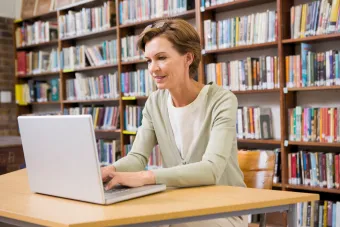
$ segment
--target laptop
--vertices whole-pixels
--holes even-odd
[[[29,184],[31,191],[42,194],[99,204],[111,204],[159,192],[166,190],[166,185],[151,185],[134,188],[131,188],[117,185],[113,190],[105,191],[102,180],[92,119],[92,115],[58,115],[56,116],[19,116],[18,121],[28,176]]]

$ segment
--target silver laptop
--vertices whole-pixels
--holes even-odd
[[[110,204],[146,195],[166,190],[166,185],[153,185],[134,188],[130,188],[121,186],[109,191],[105,191],[103,186],[93,126],[91,115],[59,115],[57,116],[19,116],[18,121],[19,127],[27,169],[30,188],[33,192],[88,202],[102,204]]]

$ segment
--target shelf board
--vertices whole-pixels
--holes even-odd
[[[219,4],[212,6],[204,8],[204,11],[210,11],[219,12],[238,9],[249,7],[266,3],[270,2],[274,2],[276,0],[237,0],[232,2],[221,4]]]
[[[106,129],[108,130],[104,129],[97,129],[96,128],[95,133],[119,133],[122,131],[119,129]]]
[[[45,102],[33,102],[29,104],[36,105],[46,105],[55,104],[59,104],[62,102],[58,101],[49,101]]]
[[[335,143],[319,142],[311,142],[295,141],[289,141],[288,144],[291,145],[309,146],[313,146],[330,147],[340,147],[340,143]]]
[[[265,144],[271,144],[280,145],[281,143],[281,141],[279,140],[270,140],[254,139],[238,139],[236,140],[240,143],[250,143]]]
[[[106,102],[119,101],[119,98],[112,98],[108,99],[101,99],[85,100],[65,100],[61,101],[65,104],[78,103],[91,103],[102,102]]]
[[[141,60],[137,60],[131,61],[121,62],[121,65],[128,65],[139,64],[146,63],[148,62],[144,59],[139,59]]]
[[[17,47],[17,49],[18,51],[23,50],[37,48],[42,47],[46,47],[56,45],[58,44],[58,40],[54,40],[52,41],[39,43],[37,44],[28,45],[20,47]]]
[[[125,96],[121,98],[123,99],[122,100],[126,101],[131,100],[139,100],[137,99],[142,100],[148,99],[148,96]]]
[[[23,22],[36,20],[41,19],[53,18],[57,18],[57,11],[52,11],[44,14],[36,15],[31,17],[25,18],[16,19],[14,22],[14,23],[19,24]]]
[[[292,88],[288,88],[288,91],[316,91],[329,90],[333,90],[340,89],[340,86],[338,85],[336,86],[316,86],[306,87]]]
[[[112,32],[116,31],[117,28],[115,27],[111,27],[111,28],[99,31],[94,32],[90,32],[86,34],[79,35],[70,37],[61,38],[61,41],[78,40],[88,39],[93,38],[97,38],[98,35],[102,36],[106,35],[110,35]]]
[[[69,10],[73,8],[80,7],[85,7],[86,5],[93,4],[97,1],[99,0],[82,0],[84,1],[80,1],[75,3],[69,4],[63,7],[57,8],[56,10],[60,11]]]
[[[140,28],[150,24],[161,19],[165,17],[178,18],[186,19],[189,18],[194,18],[195,16],[195,9],[192,9],[178,14],[165,16],[150,19],[141,21],[138,22],[125,24],[119,25],[120,28],[124,28],[133,27]]]
[[[123,134],[128,135],[135,135],[138,133],[136,132],[130,131],[124,130],[123,129]]]
[[[277,88],[275,89],[268,89],[258,90],[254,90],[238,91],[233,91],[231,90],[232,93],[237,94],[246,94],[261,93],[267,93],[278,92],[281,90]]]
[[[84,71],[89,71],[93,70],[104,69],[116,67],[119,65],[117,64],[105,64],[107,65],[95,66],[88,66],[84,68],[72,69],[65,69],[64,68],[63,73],[68,73]]]
[[[284,186],[288,189],[295,189],[309,191],[322,192],[329,193],[340,194],[340,189],[332,189],[317,187],[302,185],[297,185],[287,184]]]
[[[254,50],[262,48],[266,48],[273,47],[277,46],[278,43],[276,41],[274,42],[270,42],[258,44],[246,45],[238,46],[230,48],[226,48],[213,50],[207,50],[206,49],[205,54],[214,54],[229,53],[239,51],[245,51]]]
[[[286,44],[293,43],[310,42],[318,42],[322,41],[331,40],[339,39],[340,37],[340,33],[333,33],[335,34],[331,34],[319,35],[306,37],[302,38],[294,39],[286,39],[282,40],[282,43]]]
[[[55,75],[59,74],[59,71],[55,71],[57,72],[47,72],[35,74],[30,74],[20,75],[16,75],[17,78],[24,78],[22,79],[29,78],[37,77],[48,76]]]

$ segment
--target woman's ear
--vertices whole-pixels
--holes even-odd
[[[186,62],[188,65],[189,67],[191,65],[194,59],[194,57],[193,53],[189,52],[187,53],[186,54]]]

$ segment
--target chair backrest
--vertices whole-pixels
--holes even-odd
[[[240,167],[244,175],[244,180],[247,187],[252,188],[268,189],[272,189],[272,185],[274,173],[275,161],[275,155],[274,151],[254,151],[238,150],[238,159]]]

